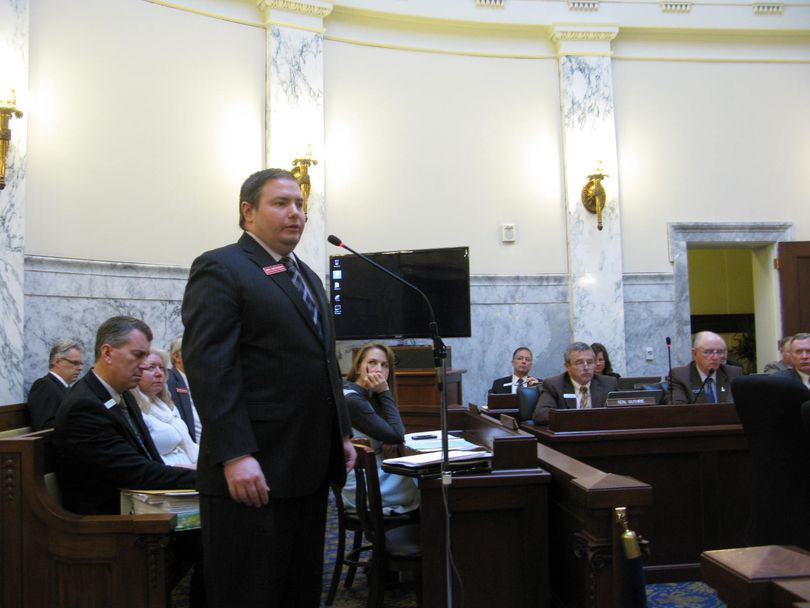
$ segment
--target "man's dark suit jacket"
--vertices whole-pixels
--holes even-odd
[[[27,403],[31,420],[32,429],[36,431],[53,427],[55,415],[69,389],[53,374],[49,373],[33,382],[29,393]]]
[[[177,408],[181,417],[188,427],[189,433],[193,441],[200,442],[196,436],[194,418],[191,400],[186,384],[180,372],[175,367],[168,370],[167,386],[173,403]]]
[[[671,390],[673,404],[708,403],[705,387],[701,393],[700,390],[703,382],[697,369],[696,363],[694,361],[687,365],[673,368],[671,381],[672,385]],[[732,403],[731,382],[734,378],[743,375],[743,369],[733,365],[720,365],[715,375],[715,391],[719,403]],[[669,400],[669,392],[665,397]],[[696,399],[700,391],[700,396]]]
[[[781,370],[772,374],[774,376],[790,378],[794,379],[803,385],[805,385],[801,377],[798,372],[795,368],[786,368],[788,369]]]
[[[204,253],[192,265],[182,307],[184,327],[183,357],[195,404],[206,430],[202,435],[198,465],[198,488],[202,493],[229,496],[223,468],[225,461],[250,453],[259,461],[273,497],[309,496],[323,487],[327,479],[342,484],[346,477],[341,435],[350,435],[351,427],[342,392],[342,382],[336,359],[332,318],[323,288],[315,273],[299,260],[299,266],[318,305],[324,336],[319,332],[289,276],[256,240],[245,232],[238,243]]]
[[[551,409],[576,409],[577,402],[575,397],[565,398],[566,394],[575,394],[575,389],[568,373],[566,372],[560,375],[546,378],[543,383],[543,390],[539,397],[533,418],[536,424],[548,424],[549,413]],[[604,407],[609,392],[618,390],[618,382],[616,377],[594,374],[589,387],[590,407]]]
[[[190,489],[194,487],[196,474],[193,470],[165,465],[154,445],[133,397],[127,391],[123,397],[130,415],[140,431],[144,445],[143,449],[121,411],[116,407],[107,408],[105,404],[112,397],[91,370],[73,386],[64,400],[56,416],[53,439],[56,452],[57,477],[59,481],[65,508],[73,512],[83,514],[114,514],[120,512],[119,489]]]
[[[512,376],[510,375],[505,377],[494,380],[491,388],[488,393],[504,394],[508,393],[512,393]]]

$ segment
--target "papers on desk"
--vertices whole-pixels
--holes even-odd
[[[441,452],[430,452],[409,456],[383,460],[383,464],[394,465],[415,468],[431,465],[439,464],[443,461]],[[492,453],[485,451],[473,451],[451,450],[447,453],[449,462],[459,462],[477,460],[484,460],[492,457]]]
[[[429,431],[405,434],[405,444],[409,447],[420,452],[433,452],[442,450],[442,435],[441,431]],[[448,450],[464,450],[469,451],[481,449],[478,445],[471,443],[460,437],[450,435],[448,439]]]

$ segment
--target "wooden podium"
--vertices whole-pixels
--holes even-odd
[[[440,399],[439,384],[436,371],[433,365],[432,346],[394,346],[393,350],[401,361],[408,361],[409,367],[397,367],[396,375],[397,389],[397,400],[401,416],[407,432],[434,430],[440,428]],[[445,393],[448,406],[459,407],[462,403],[462,374],[467,370],[458,370],[448,369]]]

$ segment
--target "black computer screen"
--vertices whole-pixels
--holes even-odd
[[[357,256],[348,254],[330,257],[330,297],[337,339],[365,339],[430,337],[428,308],[419,294]],[[445,248],[371,253],[365,254],[377,263],[400,276],[423,291],[430,301],[437,319],[439,334],[443,337],[469,337],[471,333],[469,276],[469,247]]]

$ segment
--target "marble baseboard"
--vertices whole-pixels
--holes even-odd
[[[180,310],[188,269],[180,267],[26,256],[24,288],[25,337],[24,378],[26,392],[32,382],[45,373],[50,344],[58,338],[71,337],[82,341],[86,348],[85,364],[91,366],[95,329],[104,319],[117,314],[127,314],[143,318],[154,331],[154,344],[165,348],[173,336],[182,331]],[[463,389],[465,402],[482,402],[493,378],[509,374],[512,351],[518,346],[529,346],[535,354],[533,373],[543,377],[559,373],[562,369],[562,352],[571,339],[567,275],[520,276],[477,276],[471,277],[472,337],[446,339],[453,352],[453,367],[465,370]],[[625,275],[625,325],[628,360],[626,372],[630,375],[655,375],[666,371],[665,329],[674,324],[673,275]],[[342,341],[337,345],[342,369],[350,368],[351,350],[359,342]],[[643,354],[646,346],[654,347],[654,361],[647,362]],[[428,344],[427,340],[408,342]]]

